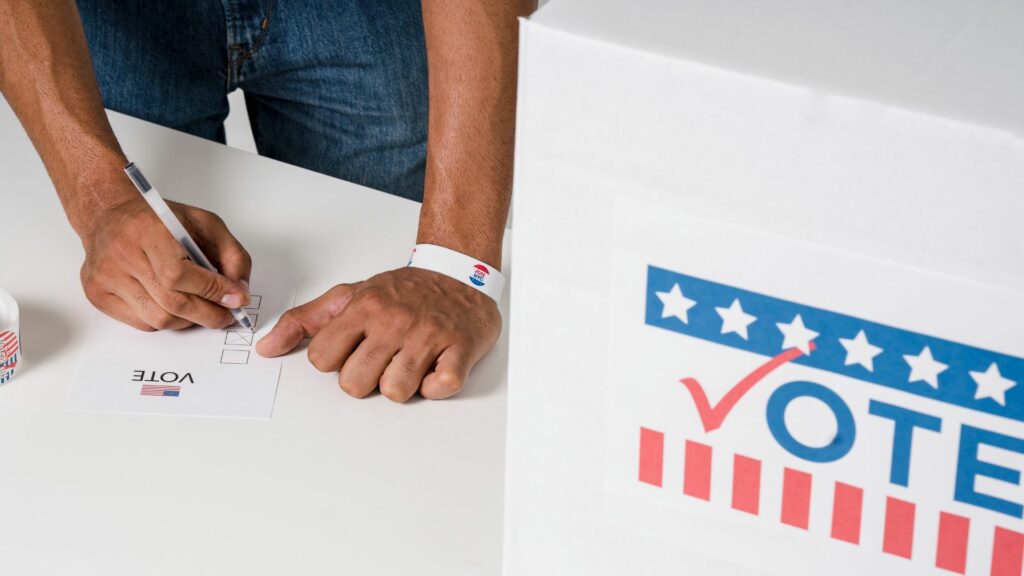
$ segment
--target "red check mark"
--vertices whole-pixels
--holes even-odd
[[[770,373],[781,366],[803,355],[802,351],[796,348],[791,348],[774,357],[746,376],[723,396],[716,406],[711,406],[704,389],[698,381],[692,378],[683,378],[681,381],[692,396],[700,418],[706,433],[718,429],[736,404],[750,389]],[[809,345],[811,352],[816,348],[812,341]]]

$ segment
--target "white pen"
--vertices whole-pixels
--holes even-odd
[[[168,206],[157,190],[151,186],[137,166],[132,162],[127,165],[124,170],[142,196],[171,234],[185,250],[189,258],[198,265],[215,273],[220,273],[209,260]],[[247,314],[240,308],[228,309],[240,325],[251,331],[253,326]]]

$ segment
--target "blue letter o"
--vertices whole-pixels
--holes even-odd
[[[853,446],[856,434],[856,425],[849,407],[834,391],[820,384],[804,381],[794,381],[781,386],[774,391],[767,403],[766,416],[768,426],[772,434],[781,447],[795,456],[813,462],[823,463],[835,461],[845,456]],[[796,440],[789,431],[785,423],[784,413],[791,401],[802,396],[813,397],[823,402],[833,413],[836,419],[838,433],[831,443],[822,447],[808,446]]]

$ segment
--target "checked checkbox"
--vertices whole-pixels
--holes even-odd
[[[253,339],[253,332],[246,330],[230,330],[227,331],[224,344],[234,346],[251,346]]]

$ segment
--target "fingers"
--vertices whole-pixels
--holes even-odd
[[[151,276],[144,276],[138,279],[150,296],[162,309],[175,316],[205,327],[218,329],[230,326],[236,321],[227,308],[214,304],[195,295],[169,290],[159,283]]]
[[[397,351],[393,346],[388,346],[385,341],[364,339],[350,356],[346,359],[341,367],[339,375],[339,386],[349,394],[357,398],[363,398],[376,389],[384,371],[392,361]]]
[[[471,368],[476,362],[464,348],[452,347],[447,349],[438,357],[435,369],[423,379],[420,391],[422,397],[433,400],[438,400],[450,397],[460,392],[464,386]]]
[[[230,279],[225,276],[209,270],[185,258],[185,251],[178,243],[168,236],[161,236],[143,247],[150,264],[154,281],[168,290],[194,295],[227,308],[238,308],[248,303],[249,299],[248,289],[238,281]]]
[[[408,346],[401,350],[392,358],[390,363],[379,378],[379,385],[382,395],[393,401],[401,403],[410,399],[419,389],[427,373],[433,366],[438,355],[432,348],[425,346]]]
[[[351,297],[352,289],[351,285],[338,285],[316,299],[286,312],[269,333],[257,342],[256,349],[259,354],[266,357],[275,357],[289,352],[296,348],[305,338],[317,336],[323,327],[343,310]],[[351,345],[353,350],[358,342]],[[312,342],[309,349],[314,347]]]
[[[185,319],[175,316],[161,307],[150,295],[142,285],[135,278],[126,278],[116,283],[112,293],[126,303],[133,315],[151,328],[158,330],[175,330],[190,327],[193,323]]]
[[[361,326],[340,314],[329,324],[321,330],[312,340],[307,354],[310,361],[317,369],[323,372],[339,371],[363,340],[364,334]]]
[[[123,300],[117,296],[110,293],[98,294],[89,298],[95,307],[108,316],[114,319],[140,330],[149,332],[154,331],[153,327],[140,320],[134,313],[129,305]]]

